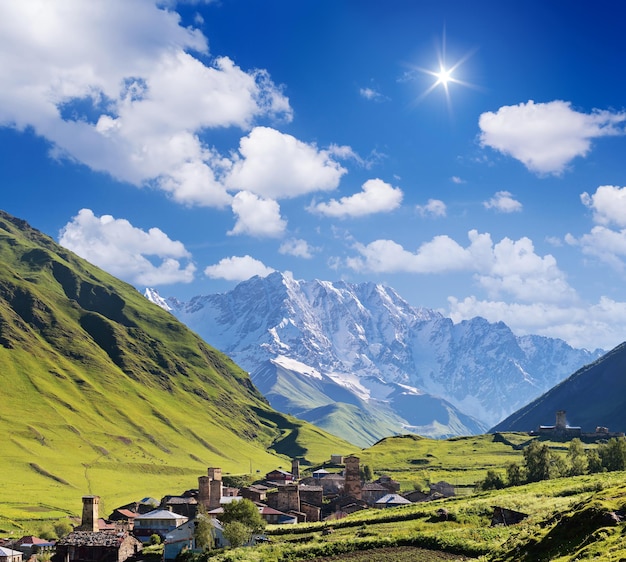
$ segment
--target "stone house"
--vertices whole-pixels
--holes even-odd
[[[56,552],[52,559],[56,562],[122,562],[135,555],[143,548],[142,543],[127,532],[123,533],[90,531],[74,531],[56,543]]]
[[[0,562],[22,562],[23,556],[22,552],[5,547],[0,547]]]
[[[362,488],[362,498],[367,504],[372,506],[381,498],[389,493],[388,488],[378,483],[365,483]]]

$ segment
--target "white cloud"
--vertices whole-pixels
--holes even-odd
[[[190,262],[191,255],[181,242],[172,240],[158,228],[151,228],[147,232],[133,226],[126,219],[116,219],[108,214],[97,218],[90,209],[83,209],[59,232],[59,243],[90,262],[98,266],[111,274],[136,285],[152,286],[193,281],[196,267]],[[188,262],[183,266],[180,261]]]
[[[429,199],[426,205],[422,206],[418,205],[417,204],[416,209],[420,215],[424,217],[428,216],[437,217],[445,217],[447,212],[447,208],[444,202],[440,200],[433,199]]]
[[[370,101],[382,101],[388,99],[378,91],[372,88],[365,87],[359,89],[359,95],[364,98]]]
[[[531,171],[541,174],[550,174],[559,175],[574,158],[586,156],[590,152],[592,139],[610,135],[623,134],[623,127],[618,126],[626,120],[626,113],[615,113],[597,110],[589,114],[579,112],[572,109],[571,103],[559,100],[546,103],[537,103],[531,101],[513,106],[503,106],[496,112],[487,112],[480,115],[479,124],[481,130],[480,139],[482,146],[488,146],[520,161]]]
[[[401,272],[427,274],[458,272],[470,272],[479,286],[483,288],[491,298],[506,295],[527,302],[560,302],[576,300],[576,293],[568,284],[564,273],[559,269],[553,255],[540,256],[535,253],[532,241],[525,237],[515,241],[505,238],[494,245],[489,234],[481,234],[474,230],[468,232],[469,246],[463,247],[448,236],[438,236],[420,246],[416,252],[407,251],[400,245],[390,240],[377,240],[365,246],[357,243],[356,248],[361,256],[348,259],[347,265],[358,271],[385,273]]]
[[[256,127],[245,137],[241,138],[239,150],[241,157],[237,158],[225,181],[229,188],[235,190],[245,190],[269,199],[291,198],[317,191],[327,191],[335,189],[339,184],[340,178],[348,171],[335,161],[328,150],[320,150],[315,145],[305,143],[292,136],[268,127]]]
[[[626,264],[626,229],[616,231],[603,226],[595,226],[589,233],[577,238],[568,233],[565,239],[567,243],[573,246],[580,246],[582,252],[586,255],[594,257],[607,264],[618,271],[624,271]]]
[[[453,176],[450,178],[453,183],[458,184],[463,184],[467,182],[458,176]]]
[[[282,243],[279,249],[279,253],[286,255],[290,255],[306,259],[312,258],[316,249],[311,247],[305,240],[299,239],[289,239]]]
[[[351,196],[343,197],[338,201],[334,199],[329,201],[311,205],[308,210],[328,216],[341,218],[350,217],[357,217],[384,212],[389,212],[399,207],[404,194],[400,188],[395,188],[380,179],[369,179],[362,186],[362,191]]]
[[[626,187],[621,188],[614,186],[607,185],[598,187],[594,195],[590,195],[585,191],[581,196],[581,202],[593,211],[593,217],[595,222],[603,225],[614,224],[620,227],[626,227]]]
[[[522,212],[522,205],[519,201],[515,200],[510,192],[506,191],[500,191],[495,193],[494,197],[493,197],[487,201],[483,202],[484,207],[488,209],[493,209],[500,212],[505,213]]]
[[[276,270],[266,266],[260,261],[248,255],[245,256],[235,256],[223,259],[217,264],[205,268],[204,272],[208,277],[216,279],[224,279],[230,281],[244,281],[254,276],[258,276],[265,277]]]
[[[280,217],[280,208],[277,202],[269,199],[263,199],[252,193],[242,191],[235,195],[232,202],[232,209],[237,218],[236,224],[232,230],[227,233],[231,235],[247,234],[252,236],[269,237],[277,237],[283,234],[286,227],[286,222]]]
[[[226,57],[209,58],[207,39],[197,30],[181,27],[178,14],[158,7],[151,0],[94,0],[87,3],[77,0],[25,0],[0,3],[0,124],[21,129],[30,126],[54,145],[54,154],[68,157],[134,185],[155,185],[171,193],[174,199],[183,203],[216,206],[228,205],[230,198],[216,179],[216,157],[199,136],[214,128],[235,126],[248,130],[258,117],[267,116],[290,120],[292,115],[288,100],[263,70],[245,72]],[[201,53],[208,64],[193,56],[193,52]]]
[[[577,237],[569,233],[565,237],[565,241],[570,245],[580,247],[583,254],[594,257],[618,271],[623,272],[626,268],[626,227],[626,189],[608,185],[598,187],[593,196],[586,193],[581,194],[581,202],[593,211],[593,220],[597,223],[588,234]],[[613,224],[621,228],[614,230],[608,227]]]
[[[461,300],[449,297],[449,310],[445,312],[453,321],[458,322],[480,316],[492,322],[504,321],[517,335],[533,334],[562,339],[575,347],[600,348],[609,350],[624,341],[626,330],[626,303],[616,301],[602,296],[597,303],[590,305],[580,303],[561,307],[555,303],[544,303],[538,302],[526,304],[479,300],[474,295]]]

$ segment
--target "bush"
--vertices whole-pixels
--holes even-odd
[[[153,545],[157,545],[161,544],[162,540],[161,536],[160,535],[155,533],[156,534],[151,535],[150,538],[150,544]]]

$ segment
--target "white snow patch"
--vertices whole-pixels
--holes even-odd
[[[321,374],[318,370],[294,359],[284,356],[277,356],[270,361],[288,370],[297,372],[304,376],[321,380],[323,378]]]

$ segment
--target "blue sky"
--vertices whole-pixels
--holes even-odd
[[[296,279],[387,283],[413,305],[436,309],[458,321],[478,315],[508,324],[515,332],[561,337],[575,346],[608,349],[626,340],[626,158],[626,75],[623,71],[626,38],[622,29],[626,8],[620,2],[544,1],[427,2],[350,0],[282,1],[232,0],[183,2],[138,0],[25,0],[0,3],[0,133],[3,209],[48,234],[68,248],[142,290],[148,285],[179,299],[228,290],[240,281],[276,270],[291,273]]]

